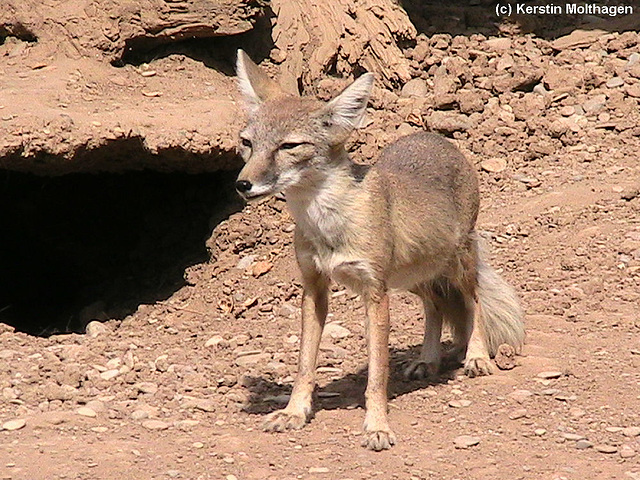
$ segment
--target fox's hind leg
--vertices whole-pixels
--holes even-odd
[[[436,303],[434,293],[430,285],[422,284],[410,290],[420,297],[424,306],[425,328],[422,347],[419,358],[408,365],[404,370],[404,374],[407,379],[433,379],[437,377],[440,370],[441,358],[442,358],[441,337],[443,318],[442,312]]]

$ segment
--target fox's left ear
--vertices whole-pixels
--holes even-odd
[[[243,50],[239,49],[237,53],[236,71],[240,90],[243,95],[247,110],[251,113],[255,111],[262,103],[272,98],[282,95],[283,93],[278,84],[274,81],[255,64]]]
[[[365,110],[370,97],[374,79],[374,73],[365,73],[357,79],[337,96],[327,104],[327,109],[333,123],[349,132],[354,129],[360,126],[364,118]]]

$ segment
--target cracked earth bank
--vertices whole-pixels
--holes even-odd
[[[387,3],[325,1],[326,8],[285,2],[2,1],[0,12],[0,267],[0,479],[182,478],[187,479],[640,479],[640,164],[640,39],[638,14],[618,18],[533,16],[498,22],[489,2],[403,2],[403,8]],[[315,418],[303,430],[274,435],[261,432],[263,416],[284,404],[290,391],[299,345],[300,284],[292,253],[292,222],[281,197],[243,207],[230,187],[239,165],[233,149],[240,120],[231,59],[240,46],[285,84],[327,100],[360,71],[375,70],[378,80],[365,126],[348,145],[357,162],[374,162],[379,149],[401,135],[426,127],[450,137],[478,167],[483,198],[479,226],[487,233],[493,263],[518,290],[526,312],[527,344],[514,369],[471,380],[451,371],[434,384],[402,380],[400,364],[416,355],[423,329],[417,300],[399,293],[392,298],[390,418],[399,442],[390,452],[372,453],[360,447],[366,362],[362,306],[356,297],[338,285],[332,288],[330,317],[320,353]]]

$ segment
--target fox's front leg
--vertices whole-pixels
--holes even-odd
[[[270,414],[266,419],[264,425],[264,430],[280,432],[290,429],[301,429],[310,418],[312,411],[312,396],[315,385],[315,377],[317,357],[322,333],[327,314],[328,302],[328,279],[313,270],[306,270],[301,263],[303,271],[304,289],[302,303],[302,328],[301,341],[298,364],[298,372],[290,399],[286,407]]]
[[[389,319],[389,297],[386,293],[379,299],[365,298],[368,327],[368,354],[369,358],[368,381],[365,394],[366,406],[366,412],[364,424],[364,436],[362,445],[372,450],[378,451],[390,448],[395,442],[395,436],[388,424],[387,411],[387,391],[389,372],[389,349],[388,345],[390,324]]]

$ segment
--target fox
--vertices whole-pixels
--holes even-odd
[[[332,280],[354,291],[364,303],[368,366],[362,446],[375,451],[390,449],[397,441],[388,419],[389,339],[389,292],[402,289],[418,296],[424,305],[425,330],[419,357],[403,368],[407,379],[435,379],[444,362],[453,358],[469,377],[488,375],[495,371],[491,359],[503,343],[520,352],[525,338],[522,309],[514,289],[487,263],[476,227],[479,205],[479,180],[473,166],[452,142],[439,135],[424,131],[400,138],[383,149],[374,165],[355,164],[344,145],[354,130],[362,125],[374,82],[374,73],[364,73],[328,102],[286,92],[242,51],[238,49],[236,65],[237,80],[247,119],[239,137],[239,153],[245,162],[234,187],[247,202],[282,193],[294,221],[294,249],[302,280],[302,328],[297,373],[287,407],[269,414],[264,422],[264,431],[277,432],[302,428],[312,417],[318,351],[328,310],[328,292]],[[444,326],[451,332],[451,347],[445,349],[440,342]]]

